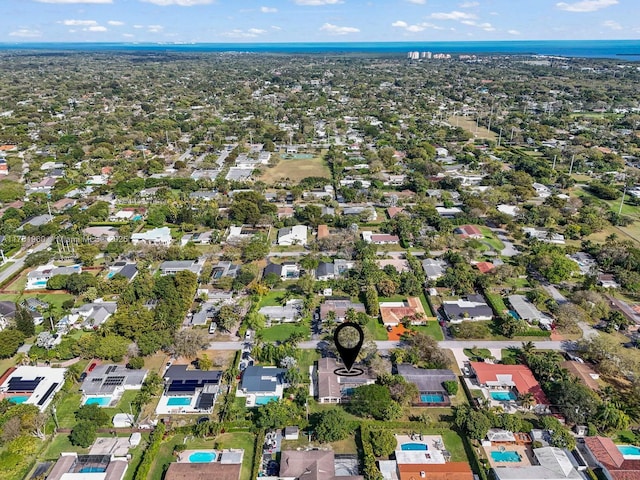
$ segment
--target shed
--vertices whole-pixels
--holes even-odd
[[[134,423],[134,419],[133,415],[124,413],[117,413],[113,418],[113,424],[115,428],[127,428],[132,427]]]
[[[139,432],[136,432],[132,433],[129,439],[129,442],[130,446],[134,447],[138,446],[141,442],[141,435]]]
[[[298,440],[299,436],[299,427],[295,426],[288,426],[290,427],[285,427],[284,432],[284,436],[285,440]]]

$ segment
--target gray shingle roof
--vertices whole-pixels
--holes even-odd
[[[451,370],[443,369],[422,369],[406,364],[401,364],[397,366],[398,374],[402,376],[406,381],[415,384],[420,392],[428,392],[433,393],[437,392],[446,393],[443,382],[452,380],[453,381],[457,380],[456,376]]]
[[[242,389],[249,393],[271,392],[275,392],[278,385],[282,385],[284,382],[285,369],[273,367],[253,366],[249,366],[244,370],[242,380]]]

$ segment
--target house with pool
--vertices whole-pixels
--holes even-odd
[[[236,392],[236,397],[245,397],[247,407],[253,407],[263,405],[272,401],[277,401],[282,399],[283,391],[287,384],[285,379],[286,369],[278,368],[274,366],[257,366],[253,365],[246,368],[243,372],[240,387]]]
[[[584,443],[587,459],[593,462],[602,469],[604,476],[609,480],[635,480],[640,478],[640,447],[632,445],[616,445],[610,438],[604,437],[585,437]]]
[[[356,371],[357,363],[353,369],[356,374],[347,376],[337,375],[336,370],[343,369],[345,365],[334,358],[325,357],[319,360],[312,376],[315,388],[314,389],[319,403],[348,403],[354,389],[361,386],[375,383],[375,376],[370,375],[367,368],[364,368]]]
[[[418,388],[419,396],[413,403],[418,406],[447,406],[451,403],[446,389],[443,384],[448,381],[452,381],[457,382],[457,377],[451,370],[443,369],[427,369],[417,368],[408,364],[398,364],[396,368],[398,375],[402,376],[408,383],[413,383]]]
[[[188,369],[186,365],[171,365],[164,374],[165,388],[156,408],[156,414],[188,414],[211,413],[219,392],[219,386],[223,371],[215,370],[210,371],[195,369]]]
[[[225,449],[223,450],[186,450],[180,453],[177,462],[170,463],[163,480],[204,480],[208,479],[225,480],[239,480],[244,454],[244,449]]]
[[[520,397],[527,394],[531,394],[532,402],[530,409],[539,414],[550,413],[550,404],[541,386],[527,366],[523,365],[513,365],[493,364],[481,362],[469,362],[471,372],[486,398],[494,405],[504,407],[515,406]]]
[[[94,366],[87,374],[81,385],[80,389],[83,395],[81,401],[82,405],[89,405],[93,404],[103,407],[115,407],[126,390],[140,390],[149,371],[145,369],[129,369],[122,365],[108,364],[100,364]]]
[[[46,289],[46,286],[49,279],[57,275],[70,275],[74,273],[80,274],[82,271],[82,267],[78,265],[59,267],[50,264],[48,265],[40,266],[27,274],[27,282],[24,290],[29,290]]]
[[[10,367],[0,378],[0,399],[6,399],[15,404],[27,404],[36,406],[41,411],[45,411],[51,402],[54,396],[64,386],[66,368],[60,368],[29,366]]]
[[[46,478],[49,480],[122,480],[126,473],[129,464],[127,457],[116,457],[112,455],[84,455],[73,452],[63,452]]]
[[[488,454],[492,468],[495,480],[582,480],[586,477],[579,471],[586,471],[587,466],[579,462],[568,450],[555,447],[534,448],[532,454],[504,449],[492,449]]]

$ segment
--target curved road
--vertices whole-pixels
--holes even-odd
[[[15,262],[5,270],[0,273],[0,284],[12,275],[17,272],[23,269],[25,260],[28,255],[26,254],[17,260],[15,256],[7,260],[10,261]],[[52,243],[52,239],[50,238],[44,242],[39,244],[32,249],[34,253],[45,249],[49,247]]]

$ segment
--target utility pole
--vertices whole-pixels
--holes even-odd
[[[497,146],[500,147],[502,134],[503,129],[504,128],[500,127],[499,137]]]
[[[623,194],[620,205],[618,213],[618,216],[622,215],[621,214],[624,203],[626,192],[627,187],[625,183],[624,191],[623,189]]]
[[[510,139],[510,143],[512,146],[513,142],[513,137],[514,135],[515,127],[512,127]]]
[[[572,155],[572,158],[570,167],[569,176],[571,176],[572,175],[572,171],[575,159],[575,155],[576,154]]]
[[[558,155],[554,155],[554,157],[552,169],[553,170],[555,171],[557,156]]]

